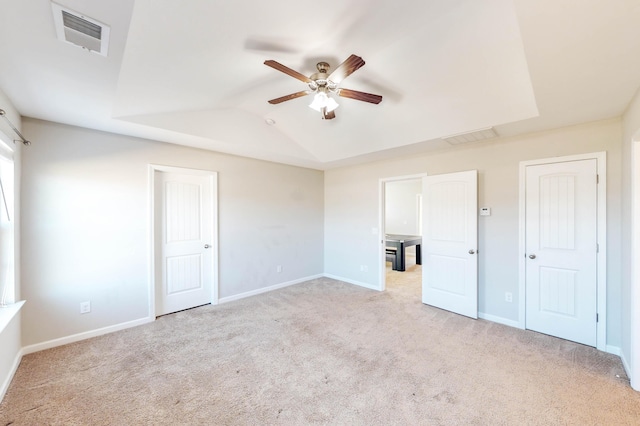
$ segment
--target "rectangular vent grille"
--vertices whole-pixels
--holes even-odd
[[[442,139],[452,145],[457,145],[479,141],[494,138],[498,136],[498,135],[494,128],[490,127],[491,128],[487,128],[474,131],[443,137]]]
[[[96,20],[52,2],[53,16],[58,39],[89,51],[105,56],[107,57],[110,27]]]
[[[81,33],[89,36],[99,40],[101,39],[102,27],[86,20],[82,18],[71,14],[63,10],[62,13],[63,19],[63,23],[66,28],[72,29]]]

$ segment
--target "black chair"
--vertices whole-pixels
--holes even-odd
[[[386,247],[386,261],[390,261],[392,264],[392,270],[398,270],[398,262],[397,249],[395,248],[390,247]]]

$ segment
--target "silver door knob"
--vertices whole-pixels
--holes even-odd
[[[475,252],[472,248],[468,253],[473,255],[474,253],[475,255]]]
[[[209,244],[205,244],[204,247],[206,249],[210,248],[211,246]]]
[[[528,257],[531,259],[535,259],[536,257],[536,255],[534,254],[530,254]]]

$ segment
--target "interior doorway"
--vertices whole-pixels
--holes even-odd
[[[526,261],[525,268],[526,328],[591,346],[596,346],[597,308],[597,272],[596,268],[597,254],[597,166],[595,158],[575,161],[528,166],[526,172],[525,215]]]
[[[593,346],[602,351],[606,351],[606,325],[607,319],[606,282],[606,152],[520,162],[520,295],[520,327]]]
[[[387,235],[391,238],[399,236],[412,236],[422,238],[422,177],[427,175],[413,175],[381,179],[380,228],[383,257],[381,272],[381,290],[386,290],[389,279],[397,279],[405,284],[414,285],[420,287],[422,280],[422,269],[420,264],[419,251],[415,244],[403,248],[404,254],[404,265],[395,267],[391,261],[387,261],[386,246]],[[394,254],[395,258],[398,259],[398,254]]]
[[[151,314],[155,317],[206,304],[216,304],[218,300],[217,277],[217,176],[215,172],[160,166],[151,166],[153,242],[152,247],[152,289],[150,290]]]

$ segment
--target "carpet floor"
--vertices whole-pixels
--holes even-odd
[[[153,323],[24,356],[0,408],[0,425],[154,425],[183,424],[242,425],[303,425],[307,424],[374,425],[640,425],[640,393],[631,390],[619,358],[579,344],[486,321],[469,319],[420,303],[420,266],[410,265],[407,272],[388,271],[386,292],[378,292],[326,278],[322,278],[218,306],[206,306],[162,317]]]

